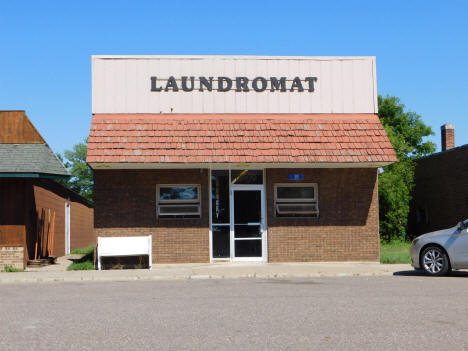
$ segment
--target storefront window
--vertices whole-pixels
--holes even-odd
[[[160,186],[160,191],[159,196],[160,194],[159,200],[198,200],[198,186],[169,186],[171,187]]]
[[[312,186],[277,186],[277,199],[283,200],[308,199],[315,200],[315,188]]]
[[[158,218],[200,218],[201,214],[200,185],[157,185],[157,212]]]
[[[231,183],[234,184],[263,184],[263,171],[261,170],[231,170]]]
[[[275,190],[275,211],[277,217],[301,217],[318,218],[319,212],[318,201],[317,184],[275,184],[274,188]]]
[[[229,170],[213,170],[211,173],[211,193],[212,209],[212,223],[223,224],[229,224],[230,222],[229,192]]]

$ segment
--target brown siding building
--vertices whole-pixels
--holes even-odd
[[[90,202],[56,181],[60,179],[67,179],[70,175],[31,123],[23,111],[0,111],[0,247],[5,248],[21,247],[24,258],[19,268],[23,268],[28,260],[46,258],[50,256],[62,256],[76,248],[80,248],[95,244],[95,238],[93,228],[93,208]],[[10,265],[11,261],[7,254],[16,250],[5,249],[3,257],[0,257],[0,270],[5,265]]]

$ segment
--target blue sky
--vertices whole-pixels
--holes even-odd
[[[56,152],[63,152],[87,136],[91,119],[91,80],[90,63],[92,54],[228,54],[257,55],[371,55],[377,57],[378,93],[399,96],[409,109],[419,113],[436,134],[429,139],[440,145],[440,126],[446,122],[455,123],[457,146],[468,143],[468,1],[239,1],[40,1],[0,0],[0,109],[24,109],[38,129]]]

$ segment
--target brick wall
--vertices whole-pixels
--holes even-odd
[[[454,226],[460,221],[468,218],[468,144],[423,158],[417,161],[415,171],[415,183],[408,221],[409,227],[409,236],[415,237],[421,234]]]
[[[0,271],[4,269],[5,266],[10,266],[20,270],[24,269],[24,246],[8,246],[0,245]]]
[[[379,261],[378,189],[377,184],[377,169],[266,169],[268,245],[269,262],[320,261]],[[294,218],[276,218],[274,206],[274,183],[299,183],[288,181],[288,173],[302,173],[304,177],[303,183],[318,183],[319,204],[320,214],[318,219]]]
[[[452,124],[444,124],[441,128],[441,147],[442,151],[445,151],[451,149],[455,147],[455,134],[454,125]]]
[[[208,171],[204,169],[185,169],[183,170],[96,170],[94,174],[94,195],[95,211],[94,223],[96,236],[125,236],[152,235],[153,263],[176,263],[209,262],[209,216]],[[201,184],[202,215],[200,219],[158,219],[156,215],[156,184]]]
[[[267,169],[266,174],[268,244],[269,262],[290,261],[379,261],[378,206],[377,169]],[[152,235],[153,247],[153,263],[174,263],[209,262],[209,232],[208,175],[207,170],[96,170],[94,194],[95,202],[95,236],[125,236]],[[319,188],[320,217],[316,219],[293,218],[275,218],[273,189],[274,183],[286,183],[290,172],[304,173],[304,182],[318,183]],[[156,219],[156,184],[201,184],[202,196],[202,219],[180,219],[176,220]]]

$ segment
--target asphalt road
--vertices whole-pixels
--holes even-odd
[[[419,350],[423,349],[458,350],[468,348],[468,274],[453,277],[441,278],[413,276],[320,278],[303,280],[212,280],[186,281],[53,283],[0,285],[0,350],[304,350],[329,349],[352,350]]]

